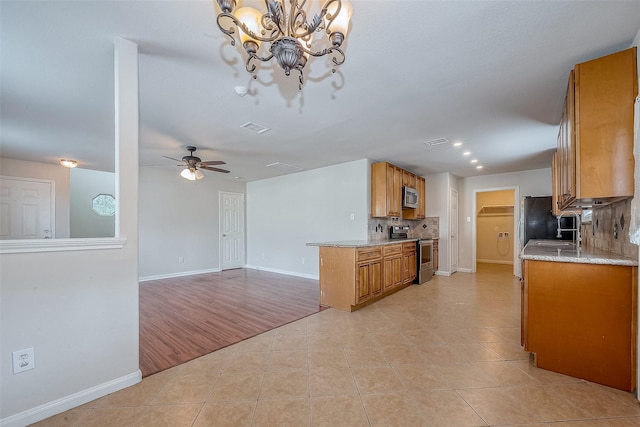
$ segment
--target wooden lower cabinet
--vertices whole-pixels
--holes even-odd
[[[390,294],[411,284],[416,274],[416,257],[415,242],[409,242],[405,248],[402,243],[363,247],[364,248],[320,246],[320,304],[348,311],[354,311],[371,302]],[[408,246],[413,248],[412,254]]]
[[[433,239],[433,267],[434,273],[438,271],[439,265],[439,239]]]
[[[636,335],[637,313],[637,267],[608,265],[525,260],[523,272],[522,303],[522,341],[525,350],[534,353],[537,366],[542,368],[627,391],[636,389]]]
[[[381,272],[381,260],[371,261],[372,262],[359,263],[357,269],[356,303],[361,303],[366,301],[372,296],[378,295],[382,291]]]
[[[402,280],[404,284],[412,283],[416,277],[417,273],[416,246],[415,242],[409,242],[403,244],[402,249],[403,269]]]
[[[383,246],[383,255],[384,259],[383,264],[383,290],[388,291],[403,284],[403,263],[402,244],[396,244],[394,245],[387,245]]]

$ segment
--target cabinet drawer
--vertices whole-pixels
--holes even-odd
[[[381,258],[382,254],[381,247],[377,246],[379,247],[363,248],[357,250],[357,260],[358,262],[370,260],[377,259]]]
[[[402,251],[404,254],[415,253],[416,251],[416,243],[414,242],[410,242],[412,243],[404,243],[402,246]]]
[[[402,245],[400,244],[394,244],[392,245],[387,245],[383,246],[383,255],[384,257],[401,254],[402,250]]]

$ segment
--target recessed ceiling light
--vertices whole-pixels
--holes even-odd
[[[477,167],[476,165],[476,169],[483,169],[483,166],[482,165],[478,165]]]
[[[466,151],[464,152],[463,153],[464,156],[468,156],[472,153],[470,151]]]
[[[454,142],[453,146],[456,147],[462,146],[463,144],[462,142],[458,141],[456,142]]]
[[[473,159],[469,162],[473,163],[477,163],[479,161],[477,159]]]

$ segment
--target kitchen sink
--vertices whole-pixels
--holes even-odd
[[[534,243],[536,246],[540,246],[559,247],[569,247],[574,246],[574,242],[560,241],[538,241]]]

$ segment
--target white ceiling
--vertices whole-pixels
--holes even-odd
[[[228,176],[205,171],[206,178],[255,180],[284,174],[265,165],[279,161],[309,169],[365,158],[389,161],[421,175],[449,172],[462,177],[550,167],[569,72],[574,64],[629,47],[640,28],[640,1],[427,1],[353,0],[352,27],[344,47],[347,59],[336,74],[330,74],[326,56],[308,62],[303,90],[298,92],[296,73],[287,78],[280,68],[262,64],[256,81],[245,70],[242,49],[231,45],[217,28],[214,1],[0,1],[1,60],[1,156],[49,163],[73,157],[82,167],[113,171],[114,112],[113,89],[113,38],[121,36],[139,44],[140,98],[140,165],[174,168],[175,163],[161,156],[180,158],[186,154],[185,145],[195,145],[202,160],[225,160]],[[463,142],[461,149],[448,144],[426,150],[425,141],[441,138]],[[239,126],[250,121],[272,128],[259,136]],[[238,85],[249,87],[249,95],[240,98],[233,90]],[[478,171],[469,161],[475,157],[484,168]],[[309,0],[315,13],[320,8],[318,0]],[[470,157],[463,157],[462,150],[472,151]]]

